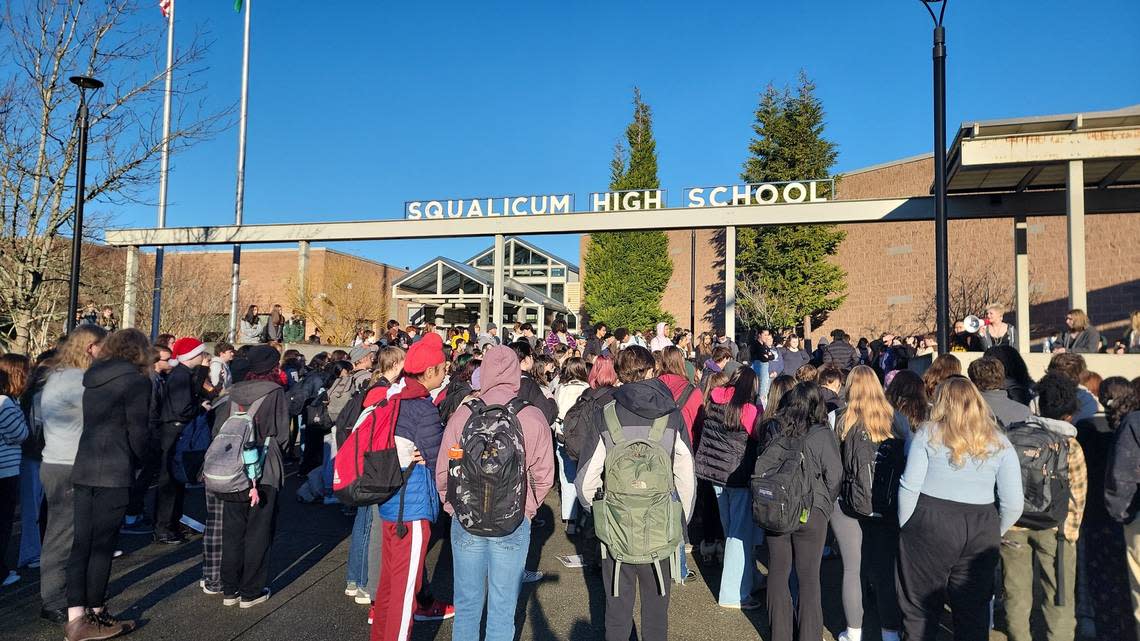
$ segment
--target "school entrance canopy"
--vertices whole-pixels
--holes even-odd
[[[1087,308],[1084,231],[1086,214],[1140,213],[1140,109],[1139,105],[1113,111],[963,123],[948,154],[949,219],[1014,217],[1017,333],[1023,352],[1029,348],[1029,286],[1026,219],[1031,216],[1067,216],[1070,306]],[[503,324],[505,307],[529,300],[530,305],[542,302],[519,291],[509,292],[504,249],[506,236],[641,230],[720,228],[725,229],[724,312],[726,334],[735,334],[735,227],[740,226],[858,223],[934,220],[934,198],[926,196],[895,199],[831,200],[761,204],[718,203],[713,205],[631,210],[508,215],[503,207],[499,216],[426,219],[374,218],[356,222],[323,221],[303,223],[124,229],[106,232],[107,245],[128,247],[124,319],[133,319],[138,248],[149,246],[285,243],[297,242],[305,255],[310,242],[443,238],[495,236],[489,280],[493,323]],[[474,279],[481,293],[486,292],[484,282]]]

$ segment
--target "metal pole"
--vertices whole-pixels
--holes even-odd
[[[690,331],[694,332],[694,343],[695,345],[696,321],[696,253],[697,249],[696,240],[696,230],[691,228],[691,235],[690,239],[691,243],[690,266],[690,294],[691,302],[690,325]]]
[[[250,21],[252,0],[244,0],[245,13],[241,95],[239,122],[239,138],[237,180],[235,199],[235,225],[242,226],[244,206],[244,189],[248,108],[248,88],[250,33]],[[230,327],[231,339],[235,341],[238,335],[240,270],[240,261],[241,247],[236,243],[233,247],[231,285]]]
[[[163,110],[163,141],[161,154],[158,214],[157,227],[165,228],[167,203],[169,160],[169,144],[171,113],[173,65],[175,2],[170,2],[168,13],[167,61]],[[164,247],[158,246],[155,253],[155,258],[152,301],[151,341],[156,343],[160,331],[164,260]]]
[[[933,32],[934,116],[935,226],[937,340],[940,351],[946,352],[949,348],[950,320],[948,282],[948,254],[946,156],[946,89],[945,70],[946,56],[945,31],[940,19]]]
[[[77,177],[76,179],[75,204],[76,211],[73,229],[69,301],[66,329],[69,333],[75,328],[77,321],[79,288],[80,284],[80,270],[85,192],[85,181],[89,124],[88,111],[85,99],[85,91],[80,89],[80,104],[77,116],[79,129]]]

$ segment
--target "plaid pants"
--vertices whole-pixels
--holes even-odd
[[[222,546],[222,530],[224,502],[214,494],[207,491],[205,495],[205,499],[207,514],[203,539],[203,578],[206,588],[215,591],[222,591],[221,572]]]

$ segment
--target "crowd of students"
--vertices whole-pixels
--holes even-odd
[[[813,353],[762,329],[741,346],[721,335],[669,332],[664,323],[645,333],[597,325],[577,340],[560,321],[541,339],[524,323],[499,335],[498,328],[403,328],[393,320],[383,335],[362,336],[351,349],[305,357],[270,343],[206,346],[195,338],[163,335],[155,346],[139,331],[83,324],[34,362],[18,355],[0,355],[0,562],[5,556],[17,504],[22,518],[18,566],[40,566],[43,619],[63,625],[68,641],[110,638],[135,628],[106,611],[108,578],[119,535],[151,534],[156,545],[180,545],[198,534],[182,523],[186,486],[205,484],[206,509],[200,589],[228,606],[254,608],[272,596],[268,572],[275,521],[287,471],[297,465],[300,502],[340,503],[353,518],[344,594],[369,607],[372,640],[404,641],[416,621],[454,618],[453,638],[478,639],[498,640],[513,639],[519,585],[542,577],[525,565],[536,511],[556,486],[562,527],[601,575],[605,591],[605,639],[630,639],[635,601],[641,600],[640,638],[666,640],[672,587],[696,576],[688,566],[692,552],[722,567],[716,602],[723,608],[767,611],[774,641],[823,638],[823,599],[841,603],[846,623],[840,640],[861,641],[867,610],[874,610],[883,639],[934,639],[948,605],[955,639],[987,639],[998,602],[1009,639],[1136,638],[1140,614],[1140,382],[1091,374],[1077,350],[1057,350],[1044,377],[1034,382],[1014,347],[996,340],[965,372],[954,354],[934,355],[922,375],[891,354],[893,339],[855,346],[841,329]],[[451,547],[454,604],[437,600],[426,580],[426,552],[435,541]],[[843,561],[840,593],[822,594],[821,561],[837,551]],[[1,568],[5,586],[19,580],[17,569]]]

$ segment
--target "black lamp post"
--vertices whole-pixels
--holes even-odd
[[[80,102],[77,118],[79,130],[77,175],[76,180],[76,213],[73,231],[69,301],[66,328],[68,332],[74,329],[77,323],[83,219],[85,196],[85,181],[89,120],[85,94],[87,89],[96,90],[104,86],[102,82],[94,78],[83,76],[73,76],[68,79],[80,89]]]
[[[946,87],[945,72],[946,50],[943,18],[948,0],[920,0],[934,21],[933,38],[934,154],[936,286],[936,332],[939,350],[945,353],[949,348],[950,320],[948,282],[947,198],[946,169]],[[937,15],[931,6],[936,4],[941,4]]]

